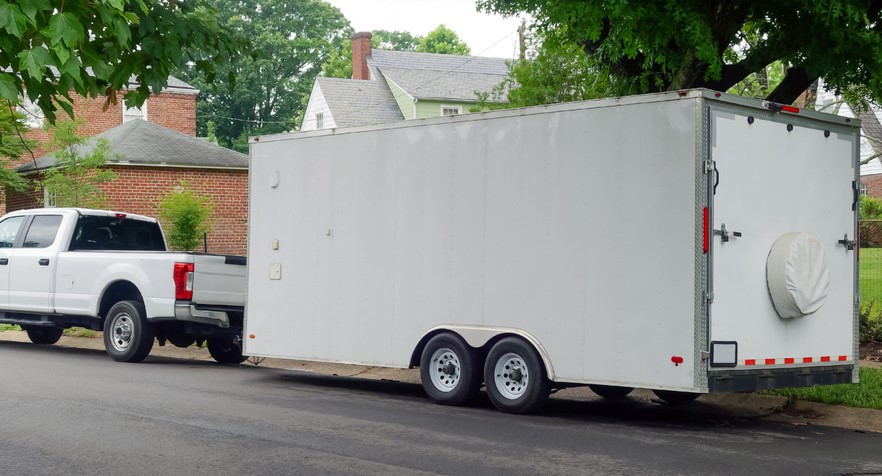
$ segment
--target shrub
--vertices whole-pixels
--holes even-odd
[[[181,182],[179,186],[164,197],[159,205],[160,217],[167,229],[167,240],[171,249],[181,251],[190,251],[196,248],[201,241],[204,233],[208,233],[213,228],[213,222],[211,218],[213,214],[213,205],[209,197],[195,194],[186,182]]]

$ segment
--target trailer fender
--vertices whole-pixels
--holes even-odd
[[[486,327],[455,325],[441,325],[432,328],[424,333],[414,351],[412,359],[412,366],[418,365],[420,355],[426,342],[434,336],[442,332],[452,332],[458,334],[469,345],[477,349],[481,349],[504,337],[513,336],[521,337],[533,346],[539,354],[545,367],[548,379],[554,381],[555,375],[550,357],[539,340],[529,333],[517,328],[497,327]]]

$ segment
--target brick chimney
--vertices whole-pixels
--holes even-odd
[[[372,32],[358,32],[353,35],[351,39],[352,43],[352,79],[359,80],[370,80],[370,73],[366,58],[371,55],[371,44]]]

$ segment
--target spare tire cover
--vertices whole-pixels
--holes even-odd
[[[769,253],[767,260],[767,284],[773,304],[779,316],[783,318],[802,317],[816,312],[824,303],[827,297],[830,279],[828,261],[821,242],[814,236],[808,233],[787,233],[776,240]]]

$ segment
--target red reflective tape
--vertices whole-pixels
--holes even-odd
[[[843,355],[842,355],[838,357],[838,360],[841,361],[847,361],[847,356]]]
[[[752,366],[752,365],[756,365],[756,360],[754,359],[746,359],[745,361],[745,365]]]
[[[703,253],[709,253],[709,211],[708,207],[704,207],[703,212]]]
[[[766,359],[765,360],[765,365],[773,365],[776,363],[776,359],[772,358],[768,358]]]
[[[805,357],[801,360],[803,360],[803,363],[810,363],[814,360],[813,359],[812,357]]]
[[[795,363],[795,359],[793,358],[785,358],[784,361],[785,364],[793,364]]]
[[[820,359],[821,362],[829,362],[831,361],[831,357],[829,356],[822,356]]]
[[[782,111],[794,113],[799,113],[800,109],[795,107],[784,105],[781,109]]]

